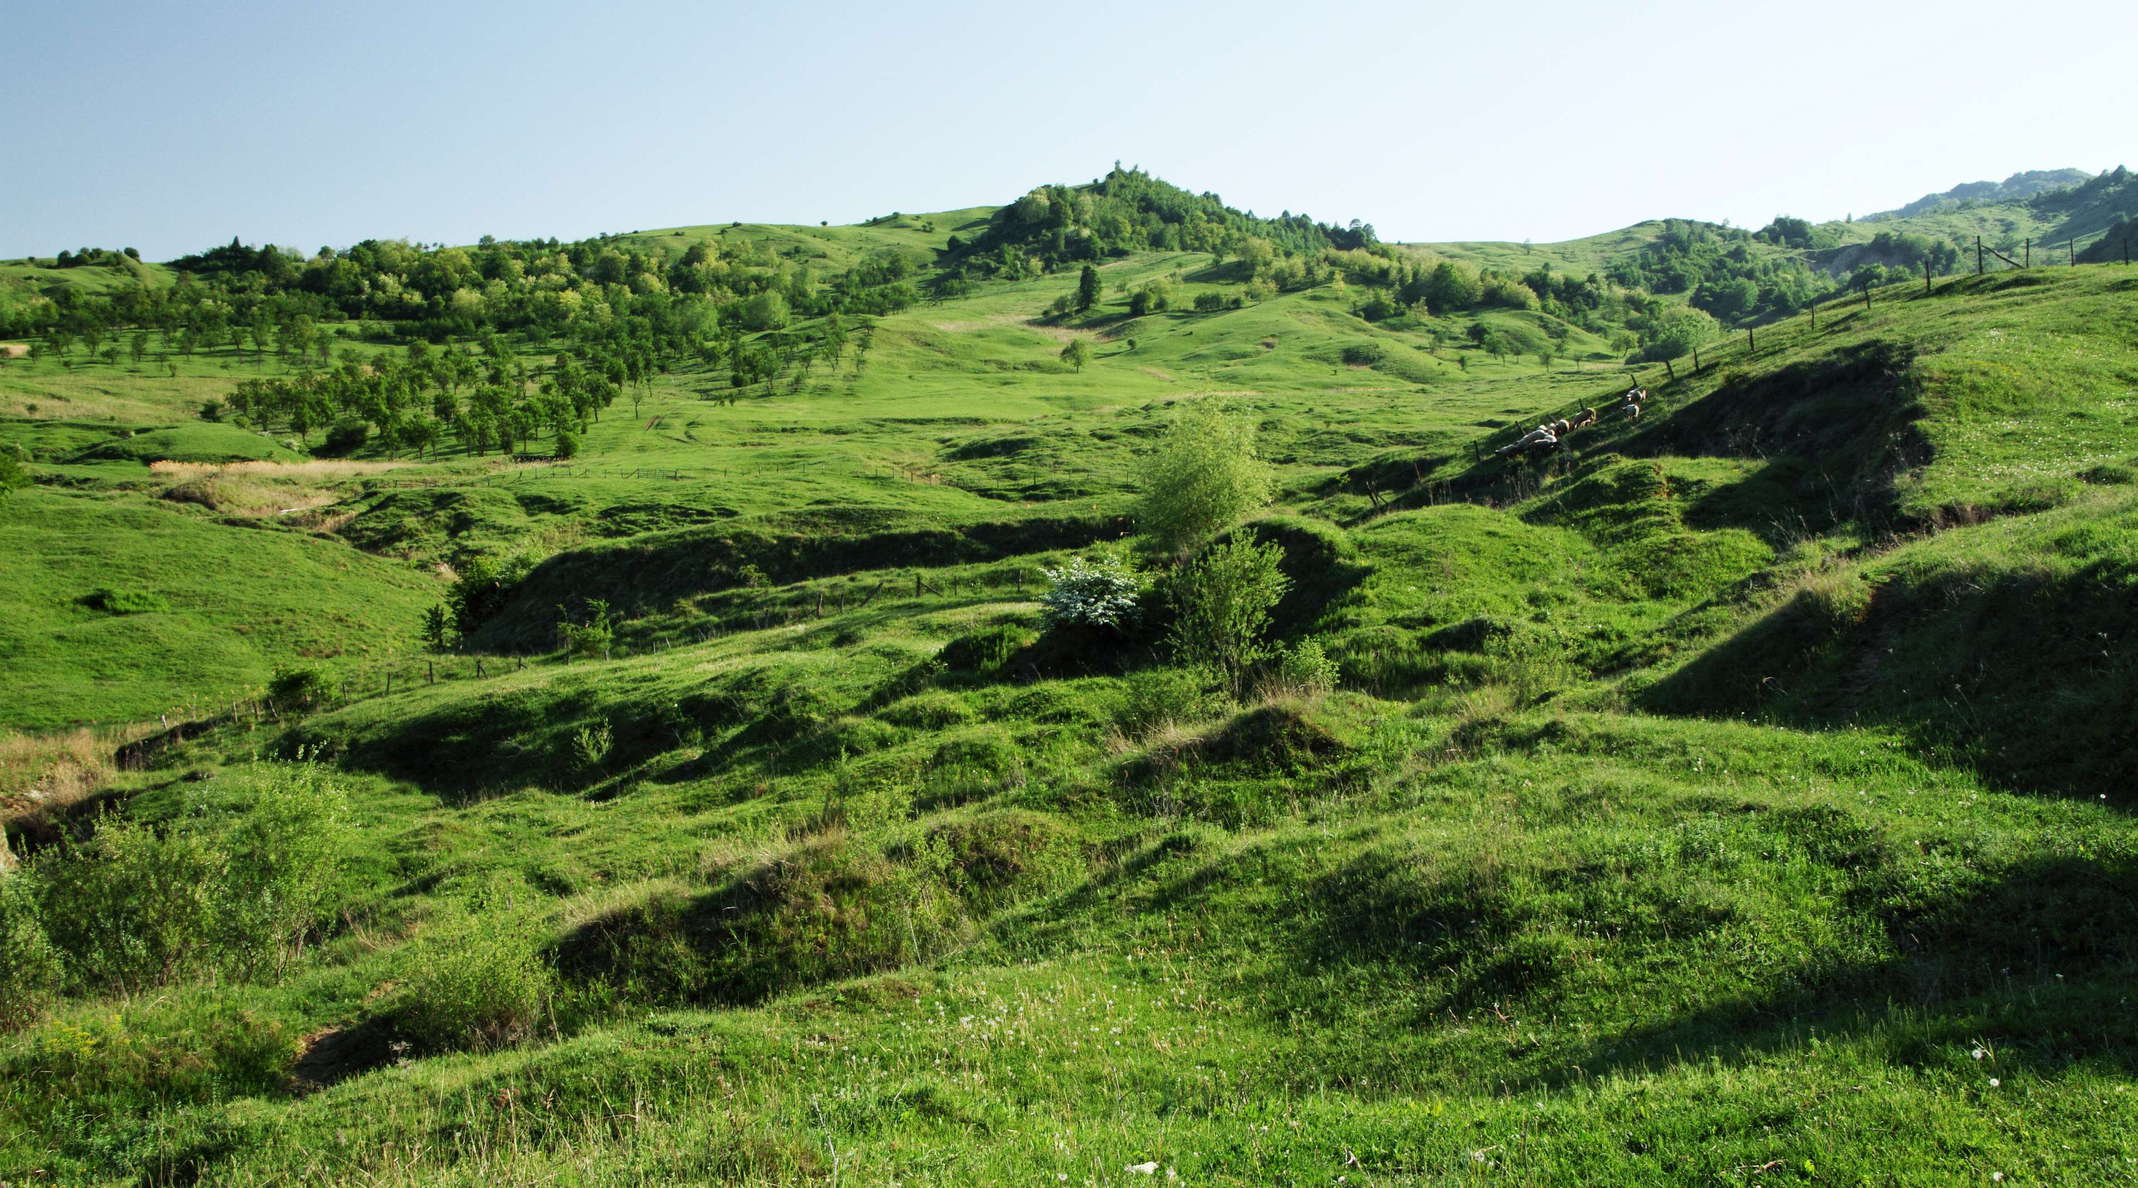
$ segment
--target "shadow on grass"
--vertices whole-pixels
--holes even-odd
[[[2098,797],[2129,811],[2130,774],[2137,772],[2138,668],[2119,647],[2138,611],[2138,579],[2111,558],[2062,576],[2036,567],[1968,567],[1852,588],[1844,582],[1813,586],[1654,685],[1638,698],[1643,708],[1662,713],[1753,716],[1811,728],[1878,722],[1899,727],[1925,752],[1943,755],[2004,786],[2039,794]]]
[[[1742,1060],[1799,1046],[1815,1032],[1821,1039],[1878,1037],[1888,1062],[1903,1065],[1939,1064],[1979,1042],[1993,1045],[2002,1058],[2046,1070],[2082,1062],[2138,1072],[2138,1019],[2126,1005],[2132,978],[2138,971],[2138,871],[2131,863],[2055,857],[2021,864],[1985,888],[1941,902],[1879,913],[1894,956],[1884,961],[1802,971],[1798,986],[1769,996],[1718,1003],[1665,1025],[1628,1032],[1603,1040],[1571,1062],[1578,1070],[1541,1078],[1546,1084],[1708,1058]]]

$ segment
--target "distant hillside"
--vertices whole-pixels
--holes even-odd
[[[1897,209],[1864,216],[1864,222],[1922,215],[1963,208],[1971,204],[1992,204],[2022,201],[2047,192],[2067,189],[2089,180],[2093,175],[2075,168],[2017,172],[2001,182],[1980,181],[1961,184],[1941,193],[1928,194]]]

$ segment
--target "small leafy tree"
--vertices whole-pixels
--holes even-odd
[[[451,643],[453,627],[451,610],[441,602],[426,611],[422,639],[434,651],[445,651]]]
[[[1081,373],[1091,356],[1090,348],[1082,338],[1071,340],[1060,352],[1060,358]]]
[[[1083,312],[1093,308],[1101,294],[1101,283],[1099,275],[1095,267],[1086,263],[1080,272],[1078,288],[1074,300],[1074,308],[1076,312]]]
[[[1042,597],[1043,613],[1049,625],[1114,629],[1134,619],[1137,612],[1138,581],[1117,558],[1103,556],[1092,562],[1078,557],[1059,569],[1042,569],[1051,586]]]
[[[614,622],[609,604],[603,600],[588,598],[585,602],[585,616],[583,622],[575,622],[565,615],[560,605],[558,631],[568,657],[589,657],[598,654],[607,659],[613,641],[614,633]]]
[[[1268,466],[1256,454],[1253,426],[1206,401],[1184,407],[1156,452],[1144,462],[1136,519],[1159,554],[1175,557],[1186,555],[1268,500],[1271,483]]]
[[[1289,583],[1280,570],[1281,548],[1236,537],[1214,547],[1174,575],[1169,590],[1173,619],[1167,638],[1176,659],[1185,664],[1212,670],[1226,679],[1236,695],[1243,689],[1248,668],[1268,654],[1264,641],[1273,611]]]

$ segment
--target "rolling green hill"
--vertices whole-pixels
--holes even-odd
[[[298,352],[152,335],[141,358],[45,353],[0,370],[0,448],[22,447],[34,487],[0,498],[0,678],[7,686],[0,794],[23,869],[0,875],[0,1179],[78,1183],[1322,1183],[2105,1182],[2128,1176],[2138,1035],[2123,1001],[2138,964],[2134,615],[2138,615],[2138,277],[2114,263],[1890,285],[1630,369],[1650,294],[1557,285],[1689,231],[1683,223],[1552,247],[1131,250],[1055,268],[963,269],[948,237],[1052,250],[983,207],[840,228],[713,225],[611,236],[547,275],[580,296],[576,320],[428,341],[435,310],[320,321],[347,384],[343,459],[303,458],[327,437],[223,402],[318,371]],[[1251,428],[1270,494],[1188,562],[1267,545],[1286,584],[1239,683],[1181,662],[1184,578],[1138,539],[1153,467],[1186,410],[1213,408]],[[380,440],[393,410],[512,384],[532,402],[613,359],[621,377],[582,419],[531,429],[511,451],[448,432],[422,447]],[[31,731],[160,715],[194,703],[191,727],[148,734],[98,786],[58,796]],[[1043,599],[1071,559],[1113,556],[1131,566],[1138,612],[1111,630],[1054,622]],[[1399,300],[1446,261],[1510,277],[1504,305]],[[1600,420],[1528,462],[1495,454],[1541,420],[1596,407]],[[849,317],[887,253],[910,257],[911,304]],[[635,376],[625,361],[694,296],[714,312]],[[788,317],[746,329],[750,298],[778,289]],[[756,291],[688,294],[677,265]],[[442,604],[459,642],[426,645],[425,611]],[[734,367],[752,350],[788,353],[769,380]],[[254,702],[275,669],[319,675]],[[1637,420],[1618,411],[1631,382],[1653,393]],[[490,374],[451,380],[451,351]]]

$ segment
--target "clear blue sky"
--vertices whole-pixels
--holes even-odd
[[[1263,214],[1300,210],[1327,221],[1366,218],[1391,240],[1567,239],[1669,214],[1760,225],[1778,212],[1820,219],[1896,206],[1928,191],[2031,168],[2135,166],[2129,50],[2138,16],[2123,3],[1558,3],[727,4],[632,0],[610,3],[197,3],[22,0],[5,17],[10,109],[0,196],[0,256],[131,245],[158,260],[239,237],[312,249],[380,236],[431,242],[594,233],[726,220],[808,222],[1006,202],[1040,182],[1090,180],[1117,159]]]

